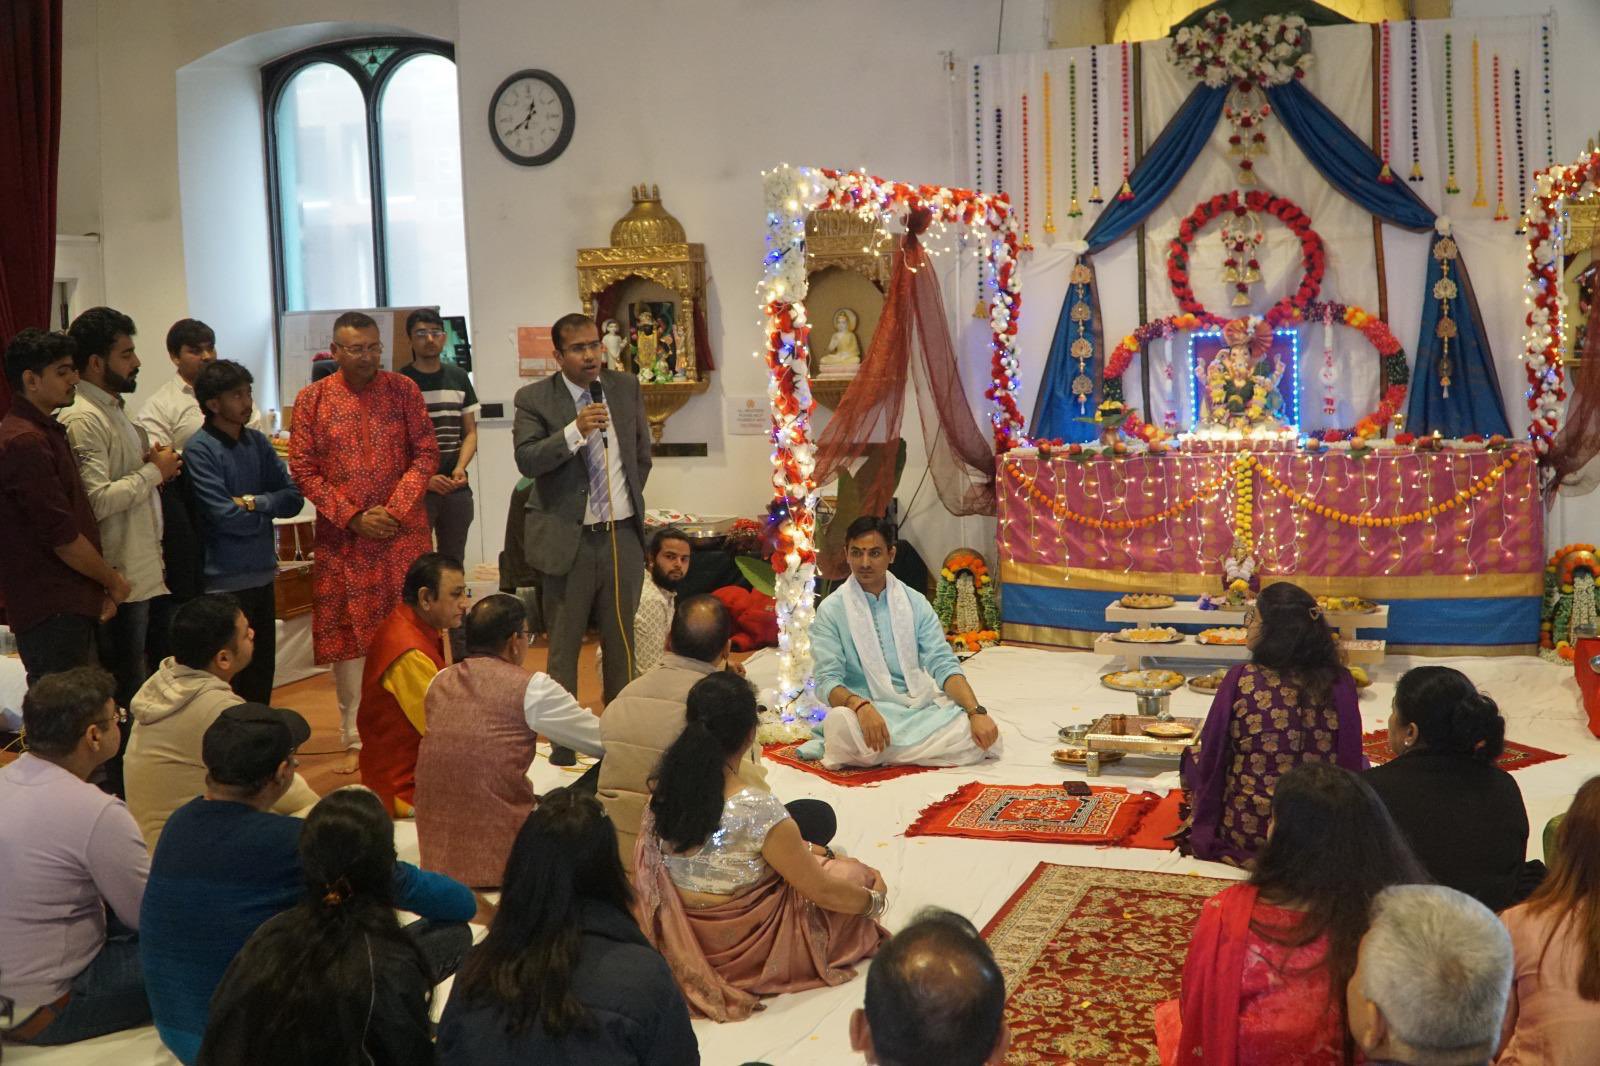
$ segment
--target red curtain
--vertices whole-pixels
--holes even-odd
[[[62,0],[13,0],[0,6],[0,344],[25,327],[49,327],[52,298],[55,248],[56,192],[61,118]],[[10,407],[9,389],[0,375],[0,415]]]

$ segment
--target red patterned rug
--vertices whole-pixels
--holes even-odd
[[[1515,743],[1508,740],[1504,745],[1504,750],[1496,763],[1499,768],[1508,771],[1514,771],[1542,763],[1565,758],[1566,755]],[[1390,761],[1395,757],[1389,748],[1387,728],[1363,734],[1363,750],[1374,767]]]
[[[1109,845],[1173,851],[1174,843],[1163,838],[1177,829],[1181,793],[1174,791],[1163,797],[1150,792],[1130,793],[1121,788],[1094,786],[1092,796],[1069,796],[1060,785],[994,785],[974,782],[963,785],[952,794],[924,808],[904,835],[933,835],[1046,843]]]
[[[824,768],[820,763],[802,759],[795,752],[805,742],[771,744],[764,746],[763,753],[767,759],[805,772],[842,786],[854,786],[869,785],[903,776],[936,770],[941,767],[917,766],[896,766],[831,770]]]
[[[984,929],[1010,992],[1005,1015],[1012,1035],[1008,1062],[1064,1062],[1082,1066],[1144,1066],[1157,1061],[1153,1014],[1155,1004],[1177,996],[1192,929],[1204,901],[1234,882],[1210,878],[1041,863]]]

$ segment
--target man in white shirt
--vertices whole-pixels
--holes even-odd
[[[604,351],[593,319],[574,313],[558,320],[551,329],[561,369],[547,378],[519,389],[515,399],[514,448],[519,471],[535,483],[527,504],[524,540],[531,565],[539,572],[550,642],[549,675],[575,695],[579,649],[591,620],[598,622],[605,656],[604,699],[612,699],[634,676],[632,630],[643,578],[643,489],[651,468],[651,441],[639,382],[632,375],[603,369]],[[563,749],[552,754],[552,763],[569,766],[576,757]]]
[[[140,363],[134,344],[135,325],[130,317],[105,306],[83,311],[68,330],[78,347],[76,358],[80,379],[74,403],[58,414],[76,456],[83,485],[99,527],[103,556],[131,584],[131,593],[100,631],[100,658],[116,679],[117,705],[127,707],[148,676],[145,648],[152,599],[167,593],[161,549],[162,519],[159,489],[179,474],[182,459],[170,446],[150,443],[146,434],[126,414],[123,395],[134,392]],[[122,795],[120,755],[106,764],[106,783],[116,794]]]
[[[217,359],[214,330],[202,321],[186,317],[174,323],[167,333],[166,349],[177,373],[144,403],[134,421],[145,430],[151,442],[167,445],[181,453],[190,439],[204,424],[204,412],[195,399],[194,384],[201,370]],[[270,435],[270,431],[262,412],[257,409],[249,422],[248,427]]]

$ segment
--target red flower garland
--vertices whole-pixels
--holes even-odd
[[[1560,199],[1578,196],[1600,182],[1600,152],[1589,153],[1572,164],[1546,168],[1534,173],[1534,191],[1527,206],[1527,253],[1533,307],[1525,316],[1526,335],[1523,358],[1528,381],[1527,404],[1533,416],[1528,432],[1542,463],[1561,422],[1562,403],[1567,399],[1566,376],[1561,361],[1563,317],[1554,233],[1557,224],[1556,205]]]
[[[1168,277],[1174,295],[1181,309],[1210,325],[1219,325],[1229,319],[1211,313],[1195,296],[1190,282],[1189,265],[1190,246],[1204,227],[1224,212],[1269,214],[1283,222],[1300,240],[1304,276],[1294,295],[1279,301],[1263,316],[1274,326],[1303,319],[1306,309],[1319,295],[1326,264],[1325,252],[1321,238],[1312,227],[1310,218],[1293,201],[1255,189],[1241,198],[1238,191],[1217,195],[1202,203],[1180,224],[1179,235],[1169,244]]]

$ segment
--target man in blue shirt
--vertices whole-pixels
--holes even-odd
[[[816,690],[831,707],[815,738],[798,750],[801,757],[820,761],[828,768],[906,764],[945,766],[969,765],[1000,756],[1001,744],[997,727],[976,697],[947,642],[942,626],[926,597],[900,583],[888,570],[895,557],[896,531],[885,519],[864,515],[851,523],[845,537],[852,578],[819,605],[811,636],[815,661]]]
[[[204,412],[204,424],[188,441],[185,458],[195,517],[204,545],[204,593],[232,593],[255,635],[255,652],[249,663],[234,676],[231,687],[245,701],[270,703],[275,669],[275,586],[278,562],[272,519],[295,517],[303,508],[304,498],[291,481],[286,466],[265,435],[249,426],[253,411],[252,376],[243,366],[229,360],[217,360],[202,367],[193,384],[196,403]]]
[[[263,922],[295,905],[306,892],[298,851],[301,821],[269,811],[294,781],[295,751],[311,734],[305,719],[293,711],[249,703],[228,707],[205,732],[201,753],[207,769],[206,793],[177,810],[167,823],[153,858],[140,915],[140,951],[152,1013],[160,1038],[186,1066],[194,1065],[205,1033],[212,995],[237,952]],[[398,862],[395,874],[396,905],[436,924],[415,930],[437,981],[450,974],[471,944],[466,922],[475,914],[476,900],[470,890],[451,879]]]

